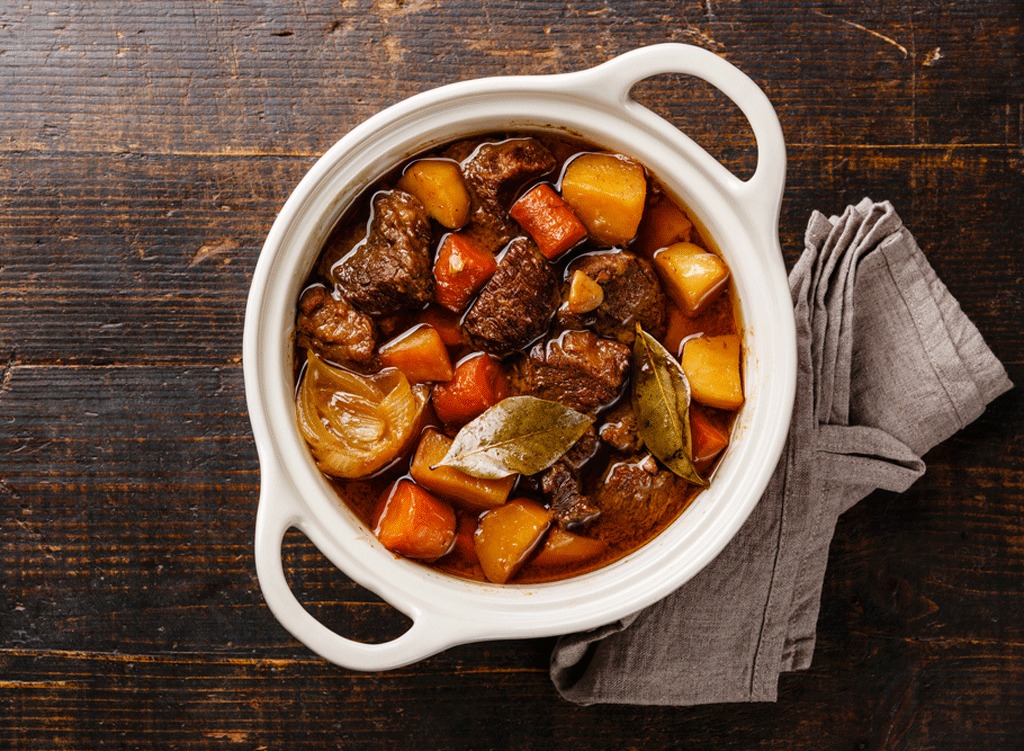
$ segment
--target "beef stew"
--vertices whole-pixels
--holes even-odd
[[[336,486],[339,496],[391,551],[458,576],[504,584],[556,580],[602,567],[645,544],[680,515],[707,483],[724,448],[742,395],[738,314],[725,263],[679,203],[638,162],[567,135],[535,133],[490,134],[444,146],[400,164],[356,201],[332,233],[298,301],[296,324],[297,399],[300,428],[319,467]]]

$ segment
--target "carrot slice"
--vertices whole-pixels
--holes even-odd
[[[647,206],[644,213],[633,249],[650,258],[656,250],[681,241],[689,242],[691,238],[693,226],[691,221],[669,198],[662,196],[659,200]]]
[[[468,563],[479,565],[477,554],[475,549],[474,538],[477,528],[477,517],[470,515],[461,515],[458,522],[455,541],[451,552]]]
[[[477,515],[459,513],[455,541],[449,553],[436,562],[438,569],[461,577],[478,581],[487,581],[476,554],[474,538],[477,527]]]
[[[418,322],[431,326],[437,331],[445,345],[450,348],[455,348],[468,343],[461,327],[459,314],[436,305],[432,304],[418,314]]]
[[[407,480],[400,480],[385,491],[378,506],[374,527],[374,534],[389,551],[407,557],[431,562],[446,554],[452,547],[456,534],[456,515],[453,508],[414,483]]]
[[[459,425],[470,421],[507,396],[507,386],[504,375],[498,363],[488,355],[479,353],[462,361],[455,367],[453,377],[449,382],[437,385],[434,389],[432,398],[434,409],[438,417],[447,425]]]
[[[554,260],[581,241],[587,236],[587,229],[570,207],[548,184],[539,184],[521,197],[512,207],[509,213],[531,236],[543,254],[550,260]]]
[[[696,464],[706,466],[710,464],[712,460],[729,445],[729,436],[723,429],[716,424],[702,411],[694,405],[691,405],[690,414],[691,432],[693,444],[693,456]]]
[[[433,270],[436,283],[434,296],[437,303],[454,312],[461,311],[492,276],[497,268],[497,263],[493,255],[486,249],[480,247],[467,236],[460,233],[450,233],[444,238],[438,251]]]
[[[438,332],[431,326],[420,324],[412,328],[380,346],[378,355],[381,363],[386,367],[397,367],[411,383],[420,383],[432,381],[449,381],[453,376],[453,370],[444,341]]]

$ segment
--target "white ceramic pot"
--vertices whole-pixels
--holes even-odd
[[[735,67],[705,49],[666,43],[631,51],[590,70],[560,75],[479,79],[445,86],[398,103],[353,129],[322,157],[296,187],[274,223],[258,261],[247,306],[244,336],[244,371],[247,401],[261,467],[261,488],[255,535],[256,568],[266,601],[285,628],[314,651],[338,665],[357,670],[385,670],[414,662],[457,644],[476,641],[557,635],[602,625],[658,601],[695,575],[729,542],[755,506],[780,455],[789,424],[795,385],[795,342],[793,313],[776,230],[785,174],[784,142],[775,112],[762,91]],[[293,326],[297,295],[329,233],[349,203],[386,170],[412,154],[465,135],[541,127],[565,130],[637,159],[690,208],[717,243],[730,268],[742,307],[746,402],[737,419],[732,441],[710,486],[668,529],[637,551],[597,571],[554,583],[502,586],[461,580],[388,553],[340,500],[315,466],[297,428],[293,399]],[[291,526],[300,529],[344,573],[407,615],[414,623],[404,635],[380,645],[357,642],[331,631],[306,611],[290,591],[282,568],[281,539]],[[661,73],[691,74],[716,86],[737,104],[752,125],[759,153],[756,172],[742,182],[676,128],[629,97],[634,83]]]

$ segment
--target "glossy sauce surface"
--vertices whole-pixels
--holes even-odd
[[[407,166],[418,159],[440,155],[458,160],[468,158],[478,143],[525,137],[538,139],[559,162],[555,173],[518,188],[517,198],[539,182],[548,182],[557,188],[566,164],[579,154],[602,151],[599,147],[576,138],[543,132],[494,133],[452,144],[405,161],[364,192],[335,227],[307,283],[330,284],[332,270],[369,225],[371,199],[378,191],[392,188]],[[644,545],[674,521],[703,489],[697,485],[675,482],[674,491],[654,522],[637,525],[630,514],[603,513],[572,531],[606,543],[605,550],[583,562],[547,565],[526,561],[514,579],[517,584],[561,579],[600,568]],[[667,332],[660,342],[678,359],[685,339],[700,334],[712,336],[738,333],[738,310],[731,286],[726,286],[708,308],[695,316],[687,316],[671,299],[667,299]],[[409,465],[416,446],[415,440],[404,454],[371,477],[352,480],[329,477],[340,499],[372,530],[383,499],[397,480],[409,478]],[[482,513],[455,506],[460,530],[449,553],[427,564],[453,575],[479,580],[485,579],[468,536]],[[617,464],[651,466],[651,455],[630,456],[599,440],[596,452],[580,469],[580,484],[585,495],[595,496],[610,466]],[[423,308],[374,317],[383,342],[423,322]],[[610,252],[585,240],[553,263],[564,288],[570,281],[569,265],[584,254]],[[691,403],[690,410],[728,436],[736,412]],[[530,497],[542,504],[549,503],[535,477],[519,477],[508,499]],[[686,208],[666,194],[654,175],[647,172],[647,207],[660,200],[669,200],[693,221]],[[459,426],[446,426],[436,415],[429,401],[423,413],[421,430],[433,428],[452,437]],[[629,378],[616,399],[597,410],[594,426],[599,428],[618,403],[630,400]],[[464,341],[447,346],[452,364],[479,353],[476,348]],[[689,241],[712,253],[717,250],[694,221]],[[432,246],[435,250],[450,230],[431,221]],[[305,349],[296,346],[297,381],[306,358]],[[449,320],[457,318],[432,303],[424,307]],[[699,467],[704,477],[711,476],[718,458]],[[617,248],[651,256],[635,247],[642,239]],[[644,237],[646,210],[637,237]],[[539,543],[531,555],[543,547]],[[508,367],[508,357],[501,366]]]

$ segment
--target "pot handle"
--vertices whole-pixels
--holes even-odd
[[[706,176],[736,196],[775,234],[784,186],[786,166],[785,144],[779,120],[768,98],[753,80],[729,62],[708,50],[690,45],[667,43],[644,47],[623,54],[580,74],[594,80],[584,87],[588,96],[602,99],[616,107],[623,107],[642,125],[672,139]],[[739,179],[678,128],[631,98],[630,93],[634,85],[647,78],[664,73],[677,73],[695,76],[716,87],[736,104],[747,119],[755,136],[757,151],[757,166],[753,175],[745,181]]]
[[[431,614],[413,605],[391,604],[413,620],[412,626],[396,639],[382,643],[363,643],[346,638],[327,628],[308,612],[296,598],[285,577],[282,558],[282,544],[285,533],[292,527],[297,528],[319,547],[301,509],[281,483],[275,482],[264,468],[255,532],[255,557],[257,576],[265,599],[273,614],[292,635],[322,657],[339,666],[360,671],[379,671],[392,669],[418,661],[452,646],[451,629],[433,619]]]

